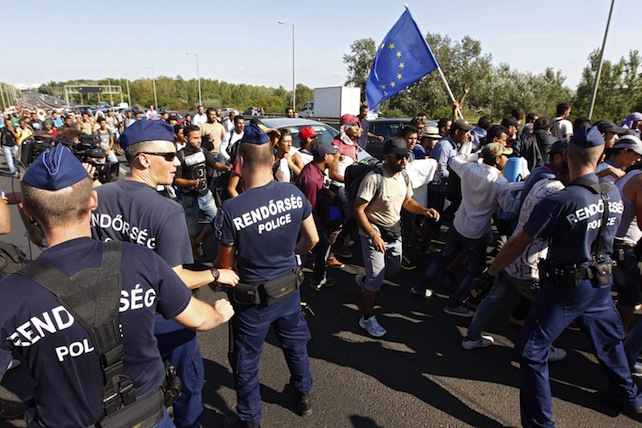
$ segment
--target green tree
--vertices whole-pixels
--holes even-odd
[[[350,47],[351,53],[343,55],[343,62],[347,65],[348,71],[348,78],[345,85],[352,85],[361,88],[363,98],[365,99],[365,89],[371,66],[376,53],[376,45],[373,39],[369,38],[355,40]]]

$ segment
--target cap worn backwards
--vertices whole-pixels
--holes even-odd
[[[174,141],[174,130],[172,126],[161,120],[137,120],[123,131],[118,140],[121,148],[125,149],[129,146],[140,142],[151,141]]]
[[[71,186],[88,177],[88,173],[77,158],[62,143],[47,149],[32,163],[24,174],[23,181],[29,185],[43,190],[56,191]]]
[[[339,147],[333,145],[328,142],[318,142],[313,145],[311,150],[311,154],[312,154],[315,160],[321,159],[327,154],[334,154],[339,151]]]
[[[247,143],[251,144],[260,145],[270,142],[268,135],[255,123],[251,123],[244,127],[244,134],[240,141],[242,143]]]

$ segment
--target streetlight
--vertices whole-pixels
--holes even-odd
[[[155,108],[158,109],[157,95],[156,90],[155,82],[154,71],[153,67],[149,66],[144,68],[149,69],[151,69],[152,79],[153,84],[153,88],[154,98]]]
[[[198,93],[199,105],[202,105],[201,89],[201,85],[199,67],[198,54],[196,53],[186,52],[186,55],[194,55],[196,59],[197,78],[198,84]]]
[[[296,94],[295,71],[295,25],[293,24],[282,21],[278,21],[279,24],[291,26],[292,30],[292,81],[293,93],[292,106],[293,112],[296,112]]]

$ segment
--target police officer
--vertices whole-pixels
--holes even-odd
[[[230,285],[235,285],[239,277],[229,269],[196,271],[185,269],[182,265],[194,263],[183,209],[177,202],[163,197],[155,191],[158,186],[172,184],[179,163],[173,142],[174,128],[162,121],[141,120],[133,123],[122,133],[119,141],[132,170],[128,178],[98,187],[99,203],[92,215],[91,224],[94,238],[104,241],[117,240],[134,243],[152,249],[168,263],[189,288],[195,288],[215,281]],[[157,315],[155,330],[161,355],[173,362],[183,382],[183,392],[174,405],[174,421],[179,428],[197,427],[203,410],[201,395],[204,378],[204,369],[196,334],[169,320]]]
[[[310,391],[313,386],[306,345],[311,336],[300,309],[299,280],[296,273],[298,255],[306,254],[319,240],[311,212],[311,206],[301,191],[293,185],[274,181],[271,167],[273,158],[268,136],[255,124],[249,124],[240,143],[238,159],[247,190],[235,198],[226,200],[217,214],[214,226],[220,243],[216,266],[230,269],[237,263],[240,279],[239,284],[232,289],[232,302],[238,314],[231,324],[234,342],[228,357],[233,370],[237,397],[237,427],[258,427],[261,419],[261,409],[258,370],[263,343],[271,325],[285,354],[291,374],[291,385],[296,392],[300,415],[304,416],[311,413]],[[288,290],[277,298],[274,292],[274,286]],[[266,251],[265,243],[280,243]]]
[[[103,416],[103,376],[100,360],[88,333],[45,287],[22,275],[12,274],[0,281],[0,288],[5,308],[0,313],[0,330],[5,340],[0,341],[0,377],[4,374],[13,353],[20,356],[35,381],[35,426],[60,427],[94,426]],[[137,245],[123,244],[120,265],[121,285],[119,313],[124,353],[123,371],[133,382],[137,401],[150,397],[158,390],[165,377],[164,364],[154,345],[153,328],[156,311],[189,327],[200,330],[208,330],[228,320],[234,314],[230,304],[224,300],[216,302],[214,307],[196,300],[168,264],[150,250]],[[45,151],[28,169],[21,184],[25,211],[39,223],[50,247],[36,261],[49,265],[70,276],[82,270],[100,267],[102,262],[103,244],[91,238],[89,222],[91,210],[97,205],[97,197],[84,167],[62,144]],[[146,426],[170,427],[174,426],[159,400],[157,419]]]
[[[548,256],[541,277],[541,291],[534,303],[516,344],[521,358],[521,372],[520,401],[522,424],[526,427],[553,427],[550,385],[548,379],[548,357],[550,345],[575,318],[579,317],[610,383],[611,396],[617,405],[628,411],[642,414],[642,397],[632,380],[621,340],[624,336],[622,325],[610,294],[613,241],[624,208],[617,188],[608,184],[599,185],[594,169],[603,150],[604,139],[596,127],[584,127],[575,133],[568,147],[568,164],[571,183],[563,190],[542,200],[535,208],[521,232],[506,243],[488,270],[489,275],[494,276],[521,254],[534,239],[550,239]]]

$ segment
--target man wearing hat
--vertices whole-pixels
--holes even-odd
[[[467,273],[455,292],[450,297],[444,309],[447,314],[463,317],[472,317],[475,313],[462,303],[470,294],[469,290],[473,279],[482,273],[486,260],[486,250],[491,232],[490,220],[497,206],[501,207],[509,220],[519,213],[519,199],[512,196],[506,179],[500,174],[513,150],[498,142],[485,145],[480,155],[483,163],[469,162],[461,156],[454,157],[449,163],[449,167],[461,178],[461,203],[455,214],[453,225],[448,232],[445,245],[437,256],[431,261],[417,285],[411,288],[412,293],[421,296],[428,296],[433,294],[428,287],[454,259],[459,253],[463,252]]]
[[[290,384],[297,401],[297,411],[304,417],[312,412],[310,397],[312,382],[307,350],[310,333],[300,309],[298,262],[318,241],[311,207],[304,194],[296,187],[273,180],[273,151],[268,137],[255,123],[246,126],[237,157],[247,189],[238,196],[224,201],[218,212],[214,225],[219,242],[218,256],[215,265],[222,268],[239,267],[240,284],[230,291],[236,314],[231,325],[233,341],[229,357],[234,376],[237,399],[238,427],[258,427],[262,416],[258,370],[264,342],[271,325],[282,348],[291,374]],[[279,243],[271,246],[266,252],[266,243]]]
[[[541,271],[541,290],[522,329],[516,345],[521,361],[520,407],[523,426],[553,427],[550,386],[548,376],[548,357],[550,345],[575,318],[579,317],[609,381],[609,399],[626,411],[642,414],[642,396],[633,382],[621,340],[625,335],[611,296],[611,278],[613,242],[624,209],[618,190],[609,183],[600,185],[594,169],[603,150],[604,140],[597,127],[583,127],[574,134],[569,143],[567,156],[571,183],[564,189],[541,201],[534,209],[522,231],[506,243],[487,271],[490,276],[496,275],[522,253],[534,239],[544,239],[550,242],[548,255]]]
[[[405,169],[411,152],[410,152],[404,139],[397,137],[385,141],[383,149],[384,165],[368,173],[361,182],[354,205],[353,214],[359,227],[359,232],[366,275],[356,275],[355,280],[359,286],[363,288],[363,314],[358,324],[374,337],[383,337],[387,332],[379,323],[374,314],[374,305],[385,276],[396,274],[401,269],[402,249],[401,226],[401,208],[405,209],[412,214],[421,215],[438,220],[440,216],[436,210],[419,205],[412,197],[413,191]]]
[[[429,156],[437,142],[441,139],[441,135],[440,135],[437,127],[430,126],[426,126],[423,131],[421,137],[420,142],[413,147],[413,153],[416,159],[424,159]]]
[[[193,271],[185,269],[182,265],[194,263],[183,209],[179,204],[158,194],[155,188],[173,183],[179,162],[173,142],[174,128],[162,121],[141,120],[135,122],[122,133],[119,141],[132,170],[127,179],[106,184],[97,188],[99,203],[92,215],[91,225],[94,238],[104,241],[117,240],[135,243],[152,249],[167,262],[189,288],[196,288],[216,281],[230,285],[235,285],[239,277],[231,270],[225,269],[217,270]],[[157,317],[155,331],[162,356],[175,364],[178,374],[183,380],[183,391],[180,397],[174,404],[175,422],[178,427],[197,427],[202,412],[201,391],[204,380],[204,370],[196,335],[172,321]]]
[[[330,287],[334,285],[335,281],[327,278],[326,262],[329,256],[330,243],[328,234],[329,230],[322,222],[319,217],[318,208],[321,204],[317,204],[320,198],[328,198],[335,197],[325,184],[325,176],[324,171],[329,168],[335,162],[335,155],[339,152],[339,148],[326,142],[318,142],[312,146],[313,161],[309,163],[305,166],[297,177],[295,183],[304,194],[312,206],[312,212],[319,235],[319,243],[313,248],[314,260],[315,264],[313,273],[310,283],[310,287],[317,291],[324,287]]]
[[[311,153],[312,146],[318,141],[318,136],[316,132],[312,126],[309,126],[299,130],[298,135],[300,143],[299,154],[301,158],[306,165],[314,159]]]
[[[54,294],[34,280],[20,274],[11,274],[0,282],[5,308],[0,314],[0,327],[8,339],[0,342],[0,377],[15,352],[27,366],[35,381],[35,407],[34,426],[93,426],[103,418],[103,374],[100,361],[88,332],[69,313],[67,304],[61,305]],[[153,397],[166,377],[163,361],[154,347],[153,326],[156,311],[193,329],[207,330],[227,321],[234,314],[229,302],[218,301],[212,306],[194,299],[180,279],[162,258],[142,246],[124,243],[116,252],[119,262],[120,285],[106,281],[121,301],[119,310],[123,350],[123,373],[133,381],[137,401]],[[50,266],[68,276],[73,276],[82,271],[101,267],[105,248],[101,242],[91,239],[90,216],[99,201],[84,166],[60,143],[42,153],[28,169],[21,183],[24,209],[42,228],[49,247],[36,261]],[[158,411],[148,426],[167,427],[174,426],[162,406],[162,400],[158,400]]]

